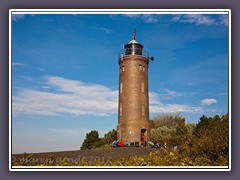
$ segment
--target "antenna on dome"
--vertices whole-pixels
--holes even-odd
[[[133,39],[136,40],[136,27],[134,25],[134,30]]]

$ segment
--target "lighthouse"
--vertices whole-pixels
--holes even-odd
[[[150,140],[149,113],[149,103],[148,80],[148,69],[149,61],[154,59],[149,57],[148,51],[143,50],[143,45],[139,43],[136,39],[136,28],[134,28],[134,32],[132,38],[130,42],[124,45],[124,49],[119,53],[119,57],[118,61],[119,65],[119,91],[118,114],[118,120],[117,133],[118,141],[122,140],[123,141],[133,142],[138,145],[141,142]]]

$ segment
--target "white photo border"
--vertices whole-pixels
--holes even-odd
[[[12,171],[231,171],[231,10],[229,9],[10,9],[9,12],[9,170]],[[11,52],[12,44],[11,38],[12,34],[12,14],[228,14],[228,29],[229,33],[228,35],[229,39],[228,44],[229,50],[228,48],[229,53],[228,60],[229,64],[228,68],[228,102],[229,124],[229,162],[228,166],[148,166],[150,167],[142,166],[121,166],[123,167],[115,166],[42,166],[12,166],[12,50]]]

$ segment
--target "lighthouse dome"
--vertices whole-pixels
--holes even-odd
[[[142,53],[143,45],[136,41],[136,28],[134,28],[134,34],[132,39],[129,43],[125,44],[124,48],[125,50],[125,55],[142,55]]]

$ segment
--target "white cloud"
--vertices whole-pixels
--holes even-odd
[[[208,98],[203,100],[202,99],[201,104],[206,105],[210,105],[214,103],[217,103],[217,100]]]
[[[102,116],[106,116],[117,113],[117,99],[118,91],[111,90],[108,87],[96,84],[90,84],[84,83],[80,81],[76,81],[58,77],[50,76],[46,78],[46,86],[54,90],[56,92],[50,92],[35,90],[26,89],[20,92],[17,96],[13,96],[13,115],[15,116],[23,114],[28,115],[49,115],[47,116],[57,115],[68,114],[76,116],[84,115],[86,114],[91,115]]]
[[[25,15],[26,14],[12,14],[12,19],[13,21],[17,21],[23,19],[24,19]]]
[[[149,14],[125,14],[122,16],[125,16],[131,18],[138,18],[142,20],[146,23],[154,23],[158,22],[158,18],[157,15]]]
[[[52,76],[47,76],[49,77],[45,77],[45,83],[43,83],[41,90],[37,90],[25,89],[21,91],[18,95],[13,96],[12,100],[12,104],[13,116],[26,115],[41,115],[54,116],[65,115],[65,114],[73,116],[89,115],[102,116],[108,116],[113,114],[117,114],[118,104],[118,90],[113,90],[103,85],[86,83],[79,81],[66,79],[64,78]],[[160,94],[153,92],[149,92],[150,102],[150,113],[173,113],[178,112],[195,113],[200,111],[203,109],[200,107],[194,107],[189,105],[179,104],[168,104],[160,102],[161,96],[171,98],[179,96],[179,93],[166,89],[165,90],[166,94]]]
[[[197,14],[186,14],[184,15],[175,15],[172,19],[173,21],[183,23],[191,23],[199,25],[202,24],[208,25],[212,25],[216,23],[214,19],[209,16],[205,15]]]

